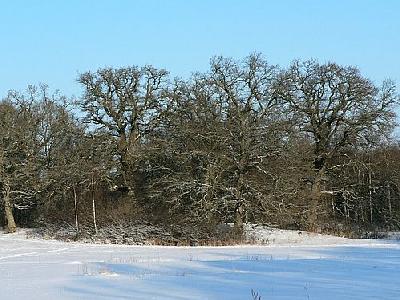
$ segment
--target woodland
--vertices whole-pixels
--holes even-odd
[[[166,243],[218,240],[241,237],[245,223],[264,224],[280,228],[360,236],[368,232],[398,230],[400,226],[400,144],[396,136],[396,110],[400,99],[395,84],[390,79],[378,84],[362,75],[357,67],[340,65],[333,62],[321,63],[315,60],[296,60],[286,68],[271,64],[261,54],[255,53],[243,59],[213,57],[207,72],[194,72],[190,78],[172,78],[166,70],[148,66],[111,67],[81,73],[77,79],[82,91],[78,97],[69,97],[42,84],[30,86],[24,91],[11,90],[0,102],[0,221],[11,234],[18,227],[45,228],[49,234],[56,235],[64,230],[75,239],[107,234],[108,238],[119,236],[118,242],[136,242],[135,235]],[[228,233],[221,232],[222,224],[232,224]]]

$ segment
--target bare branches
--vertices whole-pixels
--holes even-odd
[[[129,159],[134,157],[137,149],[144,140],[144,134],[155,120],[159,117],[161,111],[165,106],[163,99],[166,88],[167,78],[168,73],[164,70],[159,70],[149,66],[144,67],[140,69],[135,67],[121,68],[117,69],[109,68],[101,69],[94,73],[88,72],[81,74],[78,80],[85,89],[84,97],[79,101],[79,103],[83,111],[87,113],[87,120],[96,125],[106,128],[111,135],[116,137],[117,152],[126,178],[129,166]]]
[[[283,73],[278,81],[277,92],[279,98],[289,105],[289,109],[293,111],[293,115],[301,120],[301,129],[312,134],[315,145],[315,155],[322,160],[329,159],[349,144],[353,144],[373,134],[372,129],[380,134],[384,134],[393,122],[393,115],[392,110],[395,99],[394,86],[387,82],[380,92],[369,80],[362,77],[356,67],[342,67],[333,63],[321,65],[314,61],[308,61],[303,63],[295,62],[288,70]],[[316,165],[316,169],[322,167]]]

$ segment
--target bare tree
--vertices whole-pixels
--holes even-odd
[[[333,157],[340,154],[345,147],[363,142],[367,143],[371,142],[371,138],[386,134],[393,128],[394,120],[393,106],[397,101],[393,82],[386,81],[380,90],[369,80],[363,77],[356,67],[343,67],[334,63],[320,64],[315,61],[294,62],[288,70],[282,73],[277,85],[276,96],[285,103],[291,112],[294,120],[301,131],[311,138],[314,151],[314,165],[315,175],[313,181],[310,198],[309,225],[310,229],[316,229],[318,218],[318,209],[324,189],[324,185],[327,169]]]
[[[209,82],[215,94],[215,102],[218,103],[221,115],[221,119],[225,124],[222,138],[226,153],[227,162],[225,172],[230,173],[227,179],[227,189],[231,191],[231,198],[234,203],[235,216],[234,220],[236,232],[241,234],[246,212],[246,206],[260,196],[261,192],[253,179],[256,172],[260,174],[267,179],[272,174],[264,168],[263,161],[276,155],[278,151],[278,142],[280,138],[276,125],[280,119],[277,103],[272,96],[272,86],[277,74],[277,67],[269,64],[260,54],[254,54],[241,61],[237,61],[220,57],[214,58],[211,63],[211,71],[209,77]]]
[[[115,69],[111,68],[101,69],[94,73],[89,72],[81,74],[78,80],[83,86],[85,90],[83,97],[79,103],[81,107],[87,114],[87,119],[96,125],[108,130],[111,135],[115,137],[116,147],[122,169],[122,173],[124,180],[124,184],[127,184],[127,174],[129,169],[138,153],[140,145],[145,139],[145,135],[163,108],[163,93],[167,80],[167,71],[161,70],[148,66],[143,68],[132,67]]]
[[[37,140],[38,119],[35,113],[35,105],[23,96],[14,92],[10,92],[8,99],[0,103],[0,187],[4,206],[8,232],[15,232],[16,226],[13,214],[13,209],[30,209],[36,202],[36,197],[40,189],[40,160],[39,153],[40,145]],[[32,94],[34,93],[33,87],[27,90]]]
[[[169,164],[162,178],[163,194],[174,207],[190,206],[193,213],[197,212],[198,218],[208,218],[219,215],[223,221],[234,221],[236,233],[241,234],[246,216],[246,209],[253,203],[262,200],[262,191],[266,181],[271,180],[271,175],[265,167],[265,161],[277,155],[281,136],[276,132],[283,132],[282,128],[276,125],[282,120],[273,97],[271,88],[277,72],[277,67],[268,64],[260,55],[254,54],[241,61],[219,57],[215,57],[211,62],[210,72],[203,74],[195,74],[189,82],[178,82],[171,96],[173,105],[166,116],[164,137],[169,140],[168,146],[164,151],[171,152],[176,164]],[[256,177],[265,179],[263,185]]]

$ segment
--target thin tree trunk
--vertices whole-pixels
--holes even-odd
[[[372,225],[373,221],[373,209],[372,192],[372,174],[370,170],[369,172],[369,200],[370,216],[370,222]]]
[[[95,192],[94,179],[94,175],[92,175],[92,209],[93,223],[95,231],[95,234],[99,233],[98,232],[97,224],[96,219],[96,213],[95,196]]]
[[[9,185],[5,184],[3,193],[4,203],[5,214],[7,223],[7,231],[8,233],[12,233],[16,232],[16,224],[14,219],[12,206],[10,196],[10,189]]]
[[[362,202],[360,206],[360,212],[362,223],[365,223],[366,217],[366,210],[364,204],[364,202]],[[362,186],[362,180],[361,171],[362,170],[358,169],[358,185],[361,186]]]
[[[387,187],[387,193],[388,203],[389,215],[391,221],[392,219],[392,209],[391,196],[390,185],[388,182]]]
[[[78,214],[78,202],[76,190],[75,184],[73,187],[74,201],[74,208],[75,222],[76,232],[78,235],[79,231],[79,227]]]

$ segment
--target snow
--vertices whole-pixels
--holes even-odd
[[[293,231],[253,228],[253,233],[258,240],[271,243],[266,245],[223,247],[179,247],[100,245],[73,243],[25,238],[25,232],[21,231],[14,235],[0,234],[0,281],[2,285],[0,299],[38,299],[42,300],[57,299],[228,299],[252,300],[251,290],[258,292],[262,299],[400,299],[400,242],[379,240],[353,240]]]
[[[319,234],[303,231],[288,230],[284,230],[273,228],[266,226],[251,224],[245,224],[244,228],[246,237],[248,240],[255,241],[259,244],[287,245],[301,244],[302,245],[332,245],[341,244],[354,243],[354,241],[347,239],[339,237]]]

